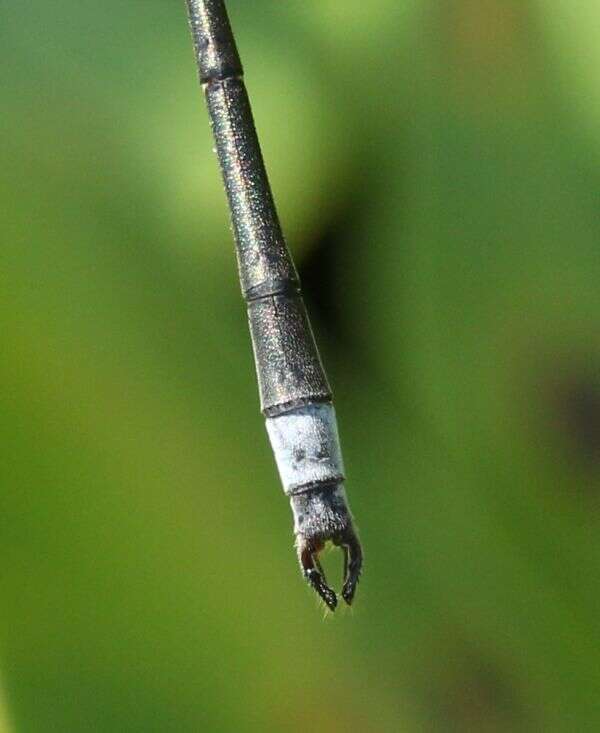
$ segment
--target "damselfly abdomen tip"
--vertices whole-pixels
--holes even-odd
[[[263,414],[283,486],[292,506],[298,554],[303,575],[331,611],[337,607],[337,594],[327,584],[318,556],[328,541],[340,547],[344,558],[344,576],[341,594],[347,605],[352,603],[362,566],[362,550],[354,528],[343,485],[344,473],[332,395],[319,355],[301,294],[299,278],[283,237],[267,176],[242,75],[243,71],[223,0],[187,0],[191,28],[200,80],[205,96],[230,209],[235,238],[241,288],[247,307]]]
[[[334,610],[337,604],[336,593],[329,587],[318,557],[328,541],[342,549],[344,562],[342,597],[348,605],[352,603],[362,567],[362,549],[354,528],[347,503],[343,484],[333,484],[293,495],[290,499],[295,522],[296,543],[301,567],[304,576],[330,609]]]

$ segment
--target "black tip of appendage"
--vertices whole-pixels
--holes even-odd
[[[358,582],[358,577],[352,581],[348,581],[345,583],[341,594],[343,599],[349,607],[351,606],[354,599],[355,594]]]
[[[305,572],[305,577],[327,606],[331,611],[335,611],[338,602],[336,592],[326,584],[324,575],[321,571],[309,570]]]
[[[351,524],[347,531],[339,538],[335,542],[342,547],[344,554],[344,581],[342,591],[342,597],[348,606],[352,604],[362,569],[363,559],[362,547],[358,538]]]
[[[324,548],[324,543],[314,540],[312,541],[305,537],[299,536],[297,540],[297,544],[298,554],[302,572],[304,577],[325,603],[330,610],[334,611],[337,605],[337,596],[334,590],[328,586],[318,558],[318,553]]]

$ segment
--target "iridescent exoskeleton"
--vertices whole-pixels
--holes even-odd
[[[331,390],[324,372],[301,294],[299,278],[282,233],[258,142],[240,61],[223,0],[187,0],[190,23],[201,84],[204,91],[233,223],[241,287],[247,307],[263,414],[283,486],[292,506],[297,549],[302,573],[332,611],[337,605],[337,594],[328,586],[317,556],[329,540],[342,548],[344,555],[344,575],[342,596],[348,605],[352,602],[362,566],[362,549],[355,531],[344,488],[344,472]]]

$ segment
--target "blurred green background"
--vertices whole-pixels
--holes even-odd
[[[259,132],[285,231],[300,268],[313,321],[336,397],[352,504],[367,556],[354,610],[326,616],[300,577],[292,544],[291,515],[278,480],[259,410],[246,318],[238,286],[227,210],[193,59],[183,0],[6,0],[0,3],[1,132],[0,141],[0,477],[0,729],[1,733],[328,731],[600,731],[600,5],[559,0],[258,0],[229,2]],[[326,566],[334,573],[341,558],[332,552]]]

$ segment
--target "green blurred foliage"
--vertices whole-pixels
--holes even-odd
[[[314,321],[336,395],[352,500],[366,550],[366,568],[354,611],[326,618],[297,572],[288,513],[260,418],[244,309],[238,291],[228,217],[191,52],[183,0],[1,2],[2,134],[0,138],[0,301],[1,563],[0,656],[8,732],[159,731],[594,731],[600,726],[600,550],[599,485],[600,435],[599,6],[556,0],[470,0],[229,2],[258,126],[284,228],[300,264],[324,233],[338,228],[330,287],[335,307]]]

